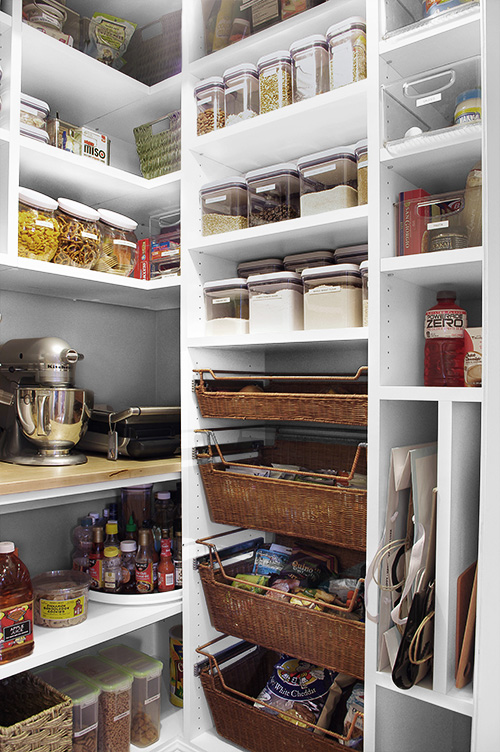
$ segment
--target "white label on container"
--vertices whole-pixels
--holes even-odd
[[[416,100],[416,106],[418,107],[426,105],[434,102],[441,101],[442,97],[442,93],[438,93],[436,94],[430,95],[426,97],[420,98]]]
[[[224,298],[213,299],[212,301],[212,304],[217,305],[215,304],[220,304],[229,303],[231,299],[229,298],[231,297],[226,297]]]
[[[213,102],[212,101],[214,97],[211,96],[207,97],[203,98],[205,99],[199,100],[197,104],[201,106],[202,105]]]
[[[305,170],[303,173],[305,177],[312,176],[323,173],[331,171],[336,170],[336,163],[316,167]]]
[[[87,232],[86,231],[82,231],[81,234],[82,237],[97,240],[98,238],[98,236],[96,234]]]
[[[113,718],[113,721],[116,722],[130,715],[130,709],[118,715]]]
[[[205,204],[211,204],[221,202],[226,200],[226,195],[219,195],[219,196],[208,198],[205,199]]]
[[[37,226],[49,228],[53,229],[54,228],[54,224],[50,221],[46,220],[35,220],[35,223]]]
[[[353,52],[351,42],[349,41],[331,47],[330,74],[333,85],[333,89],[353,82]]]
[[[445,228],[449,227],[449,223],[448,219],[443,221],[435,222],[431,222],[427,224],[427,230],[431,230],[436,229]]]
[[[150,703],[158,700],[159,698],[160,700],[160,695],[159,693],[145,700],[144,701],[144,705],[150,704]]]
[[[76,737],[80,737],[94,730],[98,727],[98,726],[97,722],[88,727],[79,731],[74,731],[73,736]]]
[[[319,285],[311,289],[307,293],[308,295],[313,294],[320,294],[336,292],[340,292],[343,288],[341,286],[325,285]]]
[[[276,299],[280,300],[284,297],[281,292],[275,292],[273,293],[262,293],[252,294],[251,301],[260,300],[266,300]]]
[[[228,95],[235,92],[240,91],[244,88],[244,84],[243,83],[227,88],[225,93]]]
[[[135,243],[131,241],[116,239],[114,239],[113,242],[114,245],[126,246],[127,247],[136,248],[136,243]]]
[[[271,190],[275,190],[276,188],[276,184],[270,184],[268,185],[267,185],[256,188],[256,193],[260,193]]]

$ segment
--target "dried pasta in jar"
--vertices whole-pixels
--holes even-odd
[[[57,216],[60,231],[58,247],[52,261],[59,264],[91,269],[98,260],[101,252],[101,236],[98,224],[99,215],[97,211],[81,203],[65,198],[58,198],[59,210]]]
[[[133,272],[136,258],[137,238],[135,234],[137,222],[125,216],[106,209],[98,209],[100,219],[99,224],[101,236],[101,255],[93,267],[94,270],[126,276],[130,276]]]
[[[51,261],[57,251],[60,232],[59,225],[56,217],[57,201],[39,192],[27,188],[19,187],[18,237],[18,256],[43,261]]]

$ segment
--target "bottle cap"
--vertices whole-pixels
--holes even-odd
[[[165,499],[167,500],[171,498],[171,493],[169,492],[158,492],[155,494],[155,498],[160,500]]]
[[[100,526],[95,525],[92,530],[92,538],[94,543],[102,543],[104,539],[104,529]]]
[[[106,534],[117,534],[118,530],[118,526],[116,521],[112,520],[111,520],[106,523]]]
[[[136,532],[137,530],[137,526],[135,522],[132,514],[131,514],[128,521],[126,525],[126,532]]]
[[[93,521],[91,517],[89,516],[82,518],[81,522],[81,526],[84,527],[90,527],[93,525]]]
[[[457,295],[455,291],[451,290],[441,290],[437,292],[437,296],[436,296],[438,300],[443,299],[456,299]]]
[[[120,543],[120,548],[122,552],[133,552],[136,550],[137,546],[136,542],[133,540],[125,540]]]
[[[119,554],[119,549],[115,546],[109,546],[104,549],[104,556],[107,558],[117,557]]]
[[[9,541],[3,541],[1,542],[0,543],[0,554],[4,554],[13,553],[15,549],[15,545],[13,542]]]

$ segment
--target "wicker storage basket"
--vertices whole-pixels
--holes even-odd
[[[52,688],[38,677],[28,672],[25,672],[0,681],[0,752],[30,752],[35,749],[39,752],[72,752],[72,702],[70,698]]]
[[[306,421],[361,426],[367,425],[367,383],[359,380],[368,370],[362,366],[354,376],[305,376],[248,374],[244,375],[207,369],[194,369],[198,376],[195,391],[202,416],[206,418],[220,418],[295,421]],[[267,391],[241,392],[243,386],[262,382]]]
[[[149,179],[160,176],[179,169],[180,165],[181,131],[180,133],[181,116],[180,111],[174,111],[154,121],[135,127],[134,134],[141,170],[143,177]]]
[[[122,67],[121,72],[134,78],[149,86],[153,85],[167,78],[180,73],[182,65],[181,44],[181,11],[179,10],[165,15],[141,28],[136,29],[127,48],[126,57],[126,64]]]
[[[218,523],[240,526],[318,541],[361,551],[365,551],[367,490],[338,486],[334,487],[306,482],[282,480],[236,472],[245,462],[227,462],[215,440],[215,455],[210,445],[208,455],[198,454],[198,458],[210,457],[209,461],[200,461],[199,467],[212,520]],[[251,464],[267,469],[274,463],[305,467],[317,473],[321,467],[350,471],[347,483],[354,472],[366,473],[366,445],[325,444],[314,441],[283,441],[278,438],[273,446],[261,446],[258,458]]]

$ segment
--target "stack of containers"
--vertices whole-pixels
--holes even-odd
[[[20,114],[20,134],[32,138],[43,143],[48,144],[50,139],[47,130],[47,120],[50,110],[49,105],[44,101],[26,94],[21,93]]]

